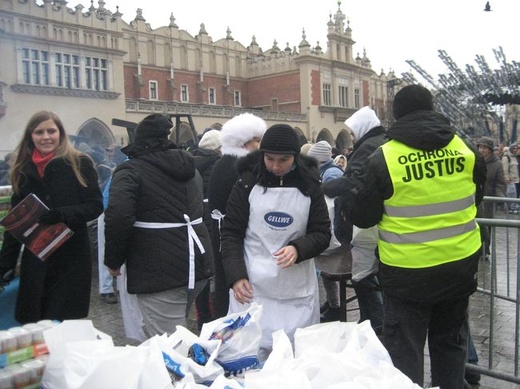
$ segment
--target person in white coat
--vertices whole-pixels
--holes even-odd
[[[383,299],[379,284],[378,273],[378,262],[375,252],[378,240],[377,226],[364,229],[354,226],[350,244],[353,262],[352,267],[352,279],[360,310],[360,321],[369,320],[375,332],[380,335],[383,327]],[[374,110],[367,106],[360,109],[345,121],[346,126],[351,130],[354,140],[354,148],[349,157],[345,175],[339,179],[324,183],[323,189],[327,196],[347,196],[356,185],[361,177],[366,173],[367,159],[375,150],[387,141],[385,128],[381,124]]]

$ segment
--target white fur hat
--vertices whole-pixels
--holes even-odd
[[[359,141],[363,136],[373,128],[380,126],[381,124],[380,120],[377,117],[375,112],[369,107],[365,106],[357,111],[345,121],[345,125],[350,128],[352,132],[355,137],[355,142]]]
[[[231,119],[224,124],[220,133],[220,139],[222,146],[221,151],[223,155],[245,156],[249,151],[241,147],[255,137],[262,138],[267,128],[266,122],[262,119],[250,113],[243,113]]]
[[[212,150],[216,150],[221,147],[220,136],[220,131],[214,129],[206,132],[203,135],[199,142],[198,147],[200,148]]]

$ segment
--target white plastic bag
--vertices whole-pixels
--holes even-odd
[[[373,389],[420,389],[410,379],[392,365],[389,355],[373,331],[368,321],[359,324],[335,322],[320,324],[297,330],[295,336],[295,358],[291,356],[290,343],[286,334],[280,331],[273,334],[273,350],[266,362],[261,372],[247,372],[245,376],[246,389],[251,389],[275,387],[301,389],[311,388],[316,389],[328,388],[332,389]]]
[[[260,320],[262,313],[262,306],[253,302],[246,311],[231,314],[208,323],[204,324],[201,330],[200,338],[214,340],[222,340],[216,361],[223,367],[225,372],[229,374],[236,375],[255,367],[259,364],[259,358],[258,353],[262,334],[262,330],[260,326]]]
[[[128,347],[114,347],[112,339],[106,335],[94,329],[91,320],[70,320],[62,323],[44,332],[45,340],[49,348],[50,356],[42,381],[43,388],[52,389],[56,388],[65,389],[89,389],[93,388],[114,389],[146,389],[151,388],[164,389],[173,387],[169,376],[164,365],[160,349],[152,346]]]
[[[221,343],[221,340],[208,340],[198,337],[183,326],[177,326],[175,332],[167,338],[164,335],[160,337],[157,336],[150,339],[150,341],[157,341],[162,352],[166,354],[176,363],[180,365],[180,370],[185,377],[183,379],[202,384],[210,384],[220,375],[224,375],[224,370],[215,360],[217,357]],[[205,365],[200,365],[188,356],[189,350],[195,343],[200,345],[210,355]]]
[[[329,254],[340,247],[341,247],[341,242],[337,239],[335,235],[333,225],[334,227],[335,209],[335,203],[334,198],[331,198],[325,195],[325,199],[327,206],[329,218],[331,222],[331,237],[329,247],[320,255],[325,255]]]

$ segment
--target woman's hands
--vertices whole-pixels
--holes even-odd
[[[290,245],[282,248],[275,252],[273,255],[276,259],[276,264],[283,269],[289,268],[291,266],[295,264],[298,257],[298,252],[295,246]],[[234,297],[239,303],[244,304],[251,303],[253,299],[253,290],[250,283],[247,279],[243,278],[238,280],[234,282],[232,289],[233,289]]]
[[[121,275],[120,268],[112,269],[113,268],[108,268],[109,272],[112,277],[116,277]]]
[[[253,298],[253,291],[251,286],[248,280],[244,278],[245,279],[240,279],[234,282],[233,287],[234,297],[238,302],[242,304],[246,304],[251,302]]]
[[[296,261],[298,257],[298,252],[295,246],[290,245],[282,248],[273,254],[277,261],[277,265],[284,269],[285,269],[293,265]]]

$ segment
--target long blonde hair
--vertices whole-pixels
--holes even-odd
[[[35,147],[32,138],[32,134],[35,128],[41,123],[48,120],[53,120],[59,130],[60,137],[60,141],[55,154],[54,158],[62,158],[69,162],[77,179],[81,186],[87,187],[87,182],[81,173],[80,168],[80,158],[83,154],[74,148],[70,142],[61,120],[54,112],[43,110],[33,114],[29,120],[25,128],[24,134],[19,144],[16,149],[16,158],[10,173],[11,184],[14,192],[20,190],[24,176],[23,170],[25,166],[31,162],[33,151]]]

